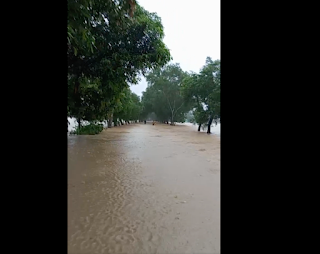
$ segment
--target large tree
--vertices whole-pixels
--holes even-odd
[[[96,36],[93,31],[95,27],[107,22],[109,27],[116,28],[118,30],[123,30],[131,23],[129,17],[133,17],[136,5],[135,0],[116,0],[118,1],[110,0],[68,0],[68,12],[67,39],[68,49],[71,49],[76,56],[80,52],[93,52],[96,48]]]
[[[170,60],[170,52],[162,41],[164,35],[161,20],[155,13],[150,13],[132,1],[98,1],[72,0],[68,5],[69,9],[67,50],[68,62],[68,116],[77,118],[80,125],[80,119],[93,120],[110,118],[124,89],[129,87],[128,83],[134,84],[138,82],[137,75],[163,65]]]
[[[220,117],[220,60],[213,61],[210,57],[207,57],[206,62],[199,74],[192,73],[187,77],[183,80],[183,86],[182,93],[185,100],[190,102],[193,104],[195,120],[199,125],[198,131],[200,131],[201,125],[207,126],[207,133],[210,133],[210,128],[213,120],[215,120]]]
[[[149,113],[153,112],[156,114],[160,121],[167,121],[170,119],[172,125],[176,121],[184,121],[184,114],[190,109],[189,104],[184,101],[181,92],[181,86],[182,80],[186,77],[186,73],[182,70],[179,64],[169,64],[162,68],[158,68],[149,73],[146,77],[148,84],[146,91],[143,95],[143,101],[145,113]]]

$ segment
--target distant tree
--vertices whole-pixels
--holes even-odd
[[[130,89],[126,88],[121,95],[122,95],[119,101],[118,102],[116,109],[113,116],[116,122],[118,118],[121,124],[123,124],[122,120],[126,121],[127,122],[132,121],[136,121],[139,119],[141,112],[142,107],[141,104],[139,96],[134,93],[132,93]]]
[[[167,121],[170,119],[171,124],[174,124],[175,121],[184,121],[185,117],[185,113],[190,110],[190,105],[184,101],[181,92],[181,86],[182,80],[186,77],[186,73],[180,68],[179,64],[171,64],[151,71],[146,77],[148,84],[147,90],[143,94],[143,98],[142,98],[144,114],[152,112],[156,114],[160,121]]]

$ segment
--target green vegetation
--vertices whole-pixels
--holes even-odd
[[[155,69],[146,76],[148,84],[148,86],[142,97],[142,114],[145,118],[153,112],[156,116],[156,120],[161,121],[166,121],[170,120],[171,124],[175,122],[182,122],[186,119],[191,122],[199,124],[198,132],[202,128],[207,127],[207,133],[210,133],[210,129],[212,122],[220,117],[220,60],[212,61],[211,57],[207,57],[206,62],[199,74],[195,73],[188,73],[183,71],[178,64],[170,64],[163,67]]]
[[[150,13],[144,9],[132,0],[122,0],[118,1],[108,0],[69,0],[68,5],[68,23],[67,46],[68,70],[68,95],[67,116],[76,118],[78,122],[78,129],[81,129],[81,121],[99,121],[108,120],[110,126],[114,118],[135,119],[140,114],[137,96],[129,92],[129,84],[137,84],[139,74],[144,74],[149,70],[163,66],[171,59],[169,51],[163,42],[164,35],[160,17],[155,13]]]
[[[164,33],[160,17],[155,13],[150,13],[133,0],[68,0],[68,7],[67,48],[68,70],[68,95],[67,116],[77,118],[78,125],[73,133],[93,135],[102,132],[103,126],[97,122],[108,121],[108,127],[122,125],[131,121],[144,120],[151,116],[155,120],[167,122],[184,122],[185,119],[198,124],[200,128],[208,127],[207,133],[210,133],[210,128],[212,121],[220,117],[220,60],[213,61],[209,56],[199,74],[195,73],[188,73],[182,70],[179,64],[167,64],[171,59],[170,53],[163,41]],[[129,89],[129,84],[138,84],[140,74],[145,75],[148,86],[141,99]],[[83,121],[91,122],[87,125],[81,126]]]
[[[201,70],[199,74],[193,73],[189,74],[188,77],[183,80],[182,89],[182,93],[184,100],[192,104],[193,112],[194,116],[194,120],[199,126],[198,130],[199,132],[201,127],[207,127],[207,133],[210,133],[210,128],[214,119],[216,122],[219,117],[220,119],[220,60],[211,61],[213,60],[209,57],[207,57],[206,63]]]
[[[114,121],[114,126],[118,126],[118,121],[122,125],[124,124],[122,120],[123,120],[128,123],[130,121],[136,121],[139,119],[141,111],[141,104],[139,96],[131,92],[129,88],[126,88],[123,93],[121,93],[119,100],[114,109],[113,117]],[[119,121],[116,120],[119,119]]]
[[[155,69],[149,73],[146,77],[148,84],[148,86],[142,97],[142,115],[145,117],[151,113],[154,112],[156,116],[156,120],[163,122],[170,121],[172,125],[176,122],[184,122],[185,115],[190,109],[190,103],[185,102],[181,94],[181,88],[182,80],[188,75],[180,68],[179,64],[169,64],[161,68]]]
[[[99,133],[103,130],[103,126],[102,124],[98,124],[94,123],[91,122],[90,124],[82,126],[81,128],[76,127],[75,131],[71,131],[70,134],[85,135],[94,135]]]

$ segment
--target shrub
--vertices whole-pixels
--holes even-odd
[[[103,129],[103,124],[99,124],[91,123],[90,124],[83,126],[81,126],[81,128],[76,127],[75,130],[70,132],[70,134],[83,135],[95,135],[100,133]]]

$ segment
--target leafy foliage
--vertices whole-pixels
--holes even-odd
[[[93,52],[97,48],[96,43],[96,36],[92,29],[107,22],[108,26],[113,27],[121,27],[122,31],[129,23],[129,16],[132,17],[135,10],[136,4],[134,0],[120,0],[116,1],[112,0],[68,0],[68,15],[67,38],[68,47],[73,51],[74,55],[78,55],[80,52]]]
[[[126,88],[122,94],[120,99],[115,110],[114,115],[113,114],[114,119],[121,119],[125,121],[135,121],[139,119],[141,111],[141,104],[139,96],[134,93],[131,92],[129,88]]]
[[[192,103],[194,110],[194,115],[196,123],[203,126],[208,126],[208,133],[210,133],[210,127],[213,120],[220,117],[220,60],[211,61],[213,60],[209,57],[207,57],[206,63],[201,70],[199,74],[194,73],[188,74],[190,75],[183,80],[183,86],[182,93],[185,101]]]
[[[185,118],[184,116],[186,112],[190,110],[190,105],[184,101],[181,92],[181,86],[182,80],[188,75],[180,68],[179,64],[170,64],[162,68],[158,68],[149,73],[146,77],[148,84],[147,90],[143,93],[142,101],[143,107],[142,115],[145,116],[152,112],[155,113],[159,121],[166,121],[170,120],[172,124],[176,121],[183,122]]]
[[[129,87],[128,83],[134,84],[138,82],[137,76],[141,73],[145,74],[148,70],[162,66],[171,59],[170,52],[162,41],[164,35],[161,20],[155,13],[149,13],[132,0],[121,0],[117,1],[109,0],[69,0],[68,5],[68,25],[67,46],[68,68],[68,103],[67,108],[68,116],[90,121],[109,119],[114,113],[119,114],[124,106],[122,102],[125,91]],[[135,116],[139,108],[134,108]]]
[[[103,129],[103,125],[101,124],[90,123],[90,124],[80,127],[82,128],[77,127],[76,126],[75,131],[71,131],[70,134],[85,135],[92,135],[99,134]]]

